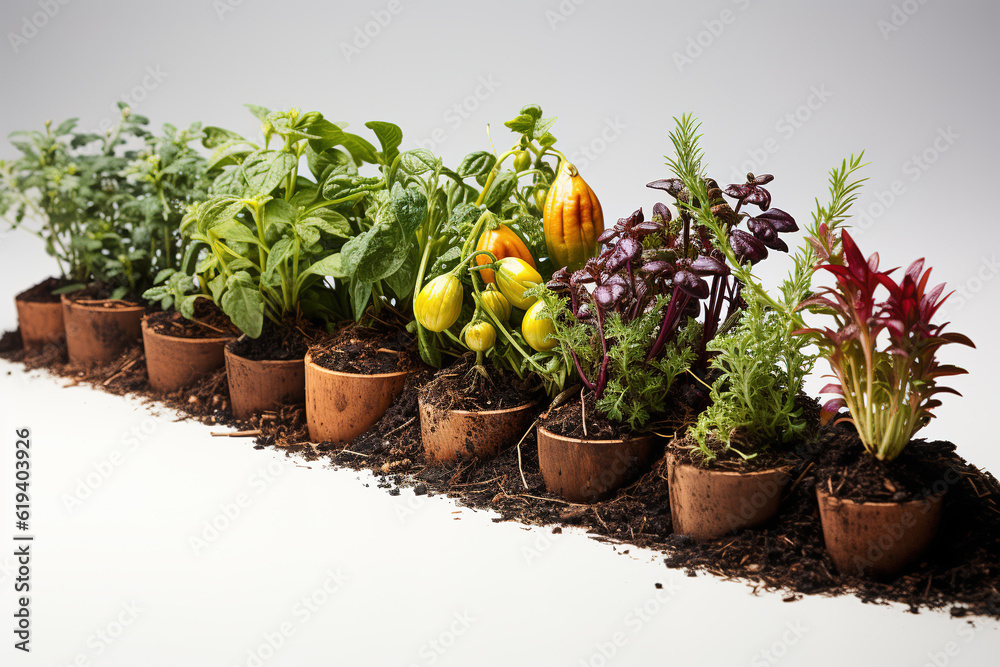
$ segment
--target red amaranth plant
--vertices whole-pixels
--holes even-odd
[[[976,347],[964,334],[944,331],[946,324],[934,324],[931,320],[949,295],[943,295],[945,284],[927,289],[931,269],[924,270],[924,259],[913,262],[898,283],[890,275],[897,270],[879,271],[879,254],[874,253],[866,259],[848,233],[842,231],[839,250],[835,237],[821,226],[819,237],[810,239],[820,258],[816,268],[828,271],[836,277],[836,287],[827,287],[801,303],[798,307],[833,316],[835,327],[803,329],[795,333],[811,336],[830,363],[836,382],[827,385],[819,392],[841,395],[822,406],[826,420],[846,406],[851,416],[845,419],[854,424],[866,449],[880,460],[893,460],[900,454],[916,432],[930,421],[933,409],[941,405],[936,395],[942,393],[959,394],[955,389],[937,384],[939,378],[967,373],[963,368],[938,363],[936,355],[942,344],[955,343]],[[884,303],[876,301],[879,286],[889,293]]]

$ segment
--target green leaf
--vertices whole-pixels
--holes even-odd
[[[397,182],[393,187],[390,200],[390,208],[397,222],[402,229],[404,236],[409,237],[423,224],[428,208],[426,196],[420,191],[414,188],[404,188]]]
[[[382,178],[353,176],[348,174],[335,173],[329,177],[323,185],[322,196],[327,200],[333,201],[356,195],[358,199],[368,192],[381,189],[385,184]]]
[[[496,162],[496,157],[490,153],[483,151],[477,151],[466,156],[459,165],[456,171],[463,178],[467,178],[471,176],[478,176],[487,174],[492,169]]]
[[[225,285],[225,276],[221,273],[209,281],[208,286],[211,293],[213,301],[217,304],[219,304]]]
[[[264,279],[269,279],[271,275],[291,257],[294,251],[295,241],[293,238],[286,237],[280,239],[271,249],[268,255],[266,265],[263,274]]]
[[[203,131],[205,136],[202,140],[202,145],[206,148],[211,149],[215,149],[228,142],[241,142],[246,141],[239,134],[223,128],[215,126],[206,126]]]
[[[222,239],[239,242],[255,244],[260,244],[259,240],[253,232],[241,223],[234,219],[229,219],[210,227],[209,232],[217,238]]]
[[[298,209],[291,204],[281,199],[272,199],[265,204],[263,218],[263,226],[268,237],[274,236],[276,238],[280,235],[288,232],[296,223],[298,216]]]
[[[385,278],[385,282],[399,300],[407,299],[412,293],[420,260],[420,254],[419,247],[416,243],[408,242],[409,247],[404,261],[398,269]]]
[[[226,282],[226,286],[221,302],[221,307],[233,323],[250,338],[256,338],[260,336],[263,325],[265,304],[257,287],[248,273],[241,271],[230,277]]]
[[[77,118],[70,118],[63,122],[54,130],[54,135],[59,136],[67,134],[76,127],[78,120]]]
[[[517,184],[517,174],[510,170],[506,170],[499,175],[493,182],[483,202],[487,208],[491,208],[497,204],[508,199]]]
[[[175,270],[171,268],[166,268],[160,270],[156,275],[154,279],[154,284],[160,284],[166,280],[175,273]]]
[[[358,166],[366,162],[374,164],[378,162],[375,147],[369,142],[361,137],[345,132],[338,125],[324,119],[313,124],[311,131],[320,138],[309,140],[310,145],[316,153],[320,153],[334,146],[341,145],[349,152]]]
[[[556,116],[551,118],[537,120],[533,129],[533,135],[536,139],[547,134],[549,129],[557,121]]]
[[[239,168],[234,166],[225,169],[213,182],[209,192],[214,195],[229,195],[238,196],[243,194],[245,187],[245,181]]]
[[[436,169],[440,161],[429,151],[425,149],[415,149],[401,153],[400,161],[400,168],[407,173],[415,176]]]
[[[309,169],[319,183],[326,179],[331,172],[339,169],[350,174],[357,175],[357,167],[351,157],[345,152],[330,148],[318,154],[313,148],[311,144],[307,144],[305,153]]]
[[[207,167],[209,171],[227,166],[239,165],[246,156],[257,150],[256,146],[252,143],[241,140],[235,140],[222,143],[215,150],[208,160]]]
[[[528,105],[522,109],[520,114],[515,118],[505,122],[505,126],[512,130],[513,132],[525,135],[530,141],[540,137],[545,134],[555,121],[555,117],[545,119],[541,118],[541,108],[536,105]]]
[[[365,125],[374,132],[382,147],[382,164],[387,166],[391,165],[399,153],[398,149],[402,141],[403,136],[402,131],[397,125],[383,121],[369,121]]]
[[[527,114],[521,114],[514,118],[505,122],[504,125],[516,133],[524,134],[530,138],[533,138],[532,134],[535,124],[536,118]]]
[[[556,138],[549,132],[546,131],[537,139],[538,143],[543,147],[547,148],[552,146],[557,142]]]
[[[339,213],[330,209],[319,209],[307,218],[302,220],[297,224],[300,226],[310,226],[337,237],[347,239],[353,235],[353,231],[349,222],[346,217]]]
[[[360,321],[364,313],[367,308],[372,294],[373,288],[371,283],[366,282],[355,279],[351,283],[350,287],[352,308],[356,321]]]
[[[270,195],[274,190],[288,175],[295,167],[298,161],[291,154],[280,151],[261,150],[250,154],[242,164],[240,168],[247,184],[244,193],[244,197],[248,198],[260,195]]]
[[[194,319],[194,309],[198,298],[202,297],[202,295],[190,295],[184,297],[176,304],[177,308],[176,309],[180,312],[182,316],[188,319]]]
[[[532,117],[537,120],[542,117],[542,110],[540,106],[536,104],[530,104],[525,106],[521,109],[519,113],[523,115],[528,115]]]
[[[440,368],[442,361],[440,352],[434,343],[432,333],[428,331],[417,322],[417,331],[418,347],[422,360],[429,365],[436,368]]]
[[[261,121],[264,122],[267,118],[271,111],[262,106],[251,104],[245,104],[244,106],[249,109],[251,113]]]
[[[335,253],[325,257],[309,266],[302,274],[307,275],[311,274],[338,278],[344,278],[348,276],[343,267],[341,261],[341,253]]]
[[[386,220],[346,242],[341,250],[343,266],[356,280],[372,283],[383,279],[397,270],[405,262],[408,249],[400,225],[392,220]]]

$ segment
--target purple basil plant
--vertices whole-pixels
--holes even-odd
[[[666,191],[678,201],[679,221],[674,221],[669,208],[661,202],[653,206],[652,219],[646,221],[641,208],[601,233],[602,252],[575,273],[562,268],[554,274],[547,287],[569,298],[572,311],[578,320],[595,323],[604,357],[594,378],[587,378],[575,353],[571,351],[581,381],[600,398],[608,382],[609,349],[615,343],[605,335],[605,322],[610,313],[618,313],[626,325],[654,308],[660,296],[668,299],[657,335],[646,356],[647,361],[662,355],[687,319],[704,313],[702,333],[692,371],[704,374],[708,365],[707,343],[718,333],[725,307],[727,320],[747,305],[740,296],[740,286],[706,226],[695,224],[686,204],[698,205],[679,179],[664,179],[648,183],[647,187]],[[713,179],[705,179],[713,215],[725,226],[732,249],[739,261],[754,264],[766,258],[770,250],[788,252],[788,247],[778,234],[798,231],[793,217],[780,209],[770,207],[771,195],[764,187],[774,176],[748,174],[747,183],[731,185],[722,191]],[[744,204],[757,206],[761,212],[754,217],[740,212]],[[736,200],[735,209],[724,200],[723,193]],[[735,228],[745,219],[748,232]]]

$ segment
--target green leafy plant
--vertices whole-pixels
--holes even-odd
[[[94,280],[107,281],[117,288],[112,296],[121,296],[132,290],[140,274],[136,272],[123,273],[122,265],[129,261],[128,241],[129,225],[125,223],[127,205],[133,198],[122,170],[138,154],[130,145],[147,138],[146,119],[132,113],[121,103],[121,116],[115,128],[104,136],[76,131],[77,119],[70,119],[54,127],[51,122],[46,122],[44,131],[14,132],[10,141],[23,155],[13,162],[0,162],[0,211],[14,227],[28,230],[42,240],[49,255],[53,256],[64,279],[72,283],[57,291],[70,291]]]
[[[160,136],[148,136],[146,148],[125,166],[122,173],[133,197],[122,205],[122,215],[128,223],[128,237],[122,237],[123,253],[107,262],[108,274],[127,276],[134,289],[143,288],[143,298],[160,302],[161,307],[170,308],[174,302],[162,285],[182,269],[187,243],[179,231],[187,208],[207,196],[206,160],[191,144],[206,138],[199,123],[193,123],[184,131],[166,123]],[[171,282],[173,291],[188,276],[182,273]]]
[[[376,182],[356,176],[357,166],[377,159],[374,147],[361,137],[344,132],[341,124],[332,123],[316,112],[274,112],[249,104],[250,110],[261,120],[265,143],[258,145],[233,132],[215,127],[205,128],[205,146],[216,149],[207,166],[216,174],[207,199],[190,208],[180,228],[200,257],[195,268],[200,294],[182,296],[185,311],[190,299],[210,297],[242,331],[252,338],[260,336],[266,319],[280,326],[287,318],[333,319],[345,316],[343,299],[326,284],[326,277],[346,277],[337,246],[356,234],[347,215],[358,216],[355,206]],[[299,174],[300,160],[305,157],[316,182]],[[176,279],[171,290],[187,286],[182,279]],[[269,148],[272,140],[277,140],[277,148]]]
[[[788,444],[804,438],[809,424],[798,401],[805,379],[812,370],[817,356],[806,351],[809,341],[795,334],[804,324],[798,310],[800,302],[810,295],[816,250],[813,244],[805,244],[793,255],[793,267],[780,286],[780,296],[772,296],[752,272],[753,263],[737,255],[738,243],[727,242],[730,228],[721,222],[711,209],[704,177],[700,175],[700,158],[681,176],[699,204],[688,209],[720,242],[715,244],[725,255],[741,288],[741,297],[746,305],[731,329],[715,337],[707,347],[712,354],[710,366],[718,375],[710,391],[711,403],[689,431],[704,462],[711,462],[721,453],[717,445],[748,458],[773,445]],[[830,202],[826,207],[817,202],[809,232],[837,226],[845,220],[863,180],[852,180],[855,173],[862,167],[861,156],[853,156],[830,174]],[[748,176],[748,185],[738,194],[755,197],[756,177]],[[682,143],[696,147],[699,137],[696,124]],[[683,126],[691,121],[683,119],[679,123]]]
[[[54,127],[50,120],[46,122],[44,131],[24,131],[11,133],[11,143],[23,154],[17,160],[0,162],[0,175],[2,182],[0,193],[0,211],[13,227],[23,229],[35,235],[44,243],[47,253],[55,259],[63,278],[82,283],[90,277],[78,250],[72,244],[72,237],[79,234],[82,227],[81,211],[85,204],[78,192],[80,178],[74,158],[74,135],[77,119],[70,119]]]

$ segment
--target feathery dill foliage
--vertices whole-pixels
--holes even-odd
[[[596,404],[597,409],[612,421],[627,422],[632,430],[638,430],[650,420],[652,413],[663,412],[667,408],[666,397],[675,379],[689,368],[695,359],[694,344],[700,334],[700,328],[694,320],[678,331],[677,339],[667,345],[664,355],[646,361],[646,356],[662,318],[663,303],[658,303],[657,307],[627,324],[618,313],[612,314],[605,323],[607,337],[616,341],[609,349],[610,379],[603,394]]]
[[[728,241],[728,228],[712,213],[702,159],[700,123],[688,114],[677,120],[677,128],[670,136],[678,156],[667,159],[667,163],[692,194],[691,202],[680,202],[698,222],[709,229],[744,287],[742,295],[748,305],[733,329],[713,339],[708,349],[715,353],[710,366],[720,373],[711,390],[711,404],[689,431],[706,463],[715,459],[718,453],[709,446],[714,439],[744,457],[754,456],[733,447],[734,440],[758,450],[776,443],[791,443],[806,436],[807,423],[796,399],[818,356],[805,351],[809,341],[792,333],[805,326],[797,305],[810,295],[813,268],[818,252],[836,257],[832,231],[845,221],[864,179],[854,179],[854,175],[862,166],[863,153],[846,160],[830,173],[830,203],[823,207],[817,199],[809,236],[828,240],[826,249],[809,243],[799,247],[793,257],[793,268],[780,286],[780,299],[773,298],[753,274],[751,264],[739,262]]]
[[[609,313],[604,323],[604,337],[612,342],[607,351],[609,381],[596,402],[597,410],[612,421],[627,423],[631,430],[639,430],[648,423],[652,414],[667,410],[667,395],[677,377],[684,373],[695,359],[694,344],[701,332],[700,325],[692,318],[678,332],[676,339],[666,346],[663,354],[652,359],[646,358],[660,324],[667,298],[661,295],[649,310],[628,321],[616,312]],[[575,316],[566,299],[549,289],[537,289],[531,292],[542,300],[547,314],[553,321],[554,333],[550,336],[558,342],[565,367],[572,368],[575,363],[570,351],[574,351],[582,373],[593,377],[597,375],[604,360],[600,333],[592,320],[580,320]]]

